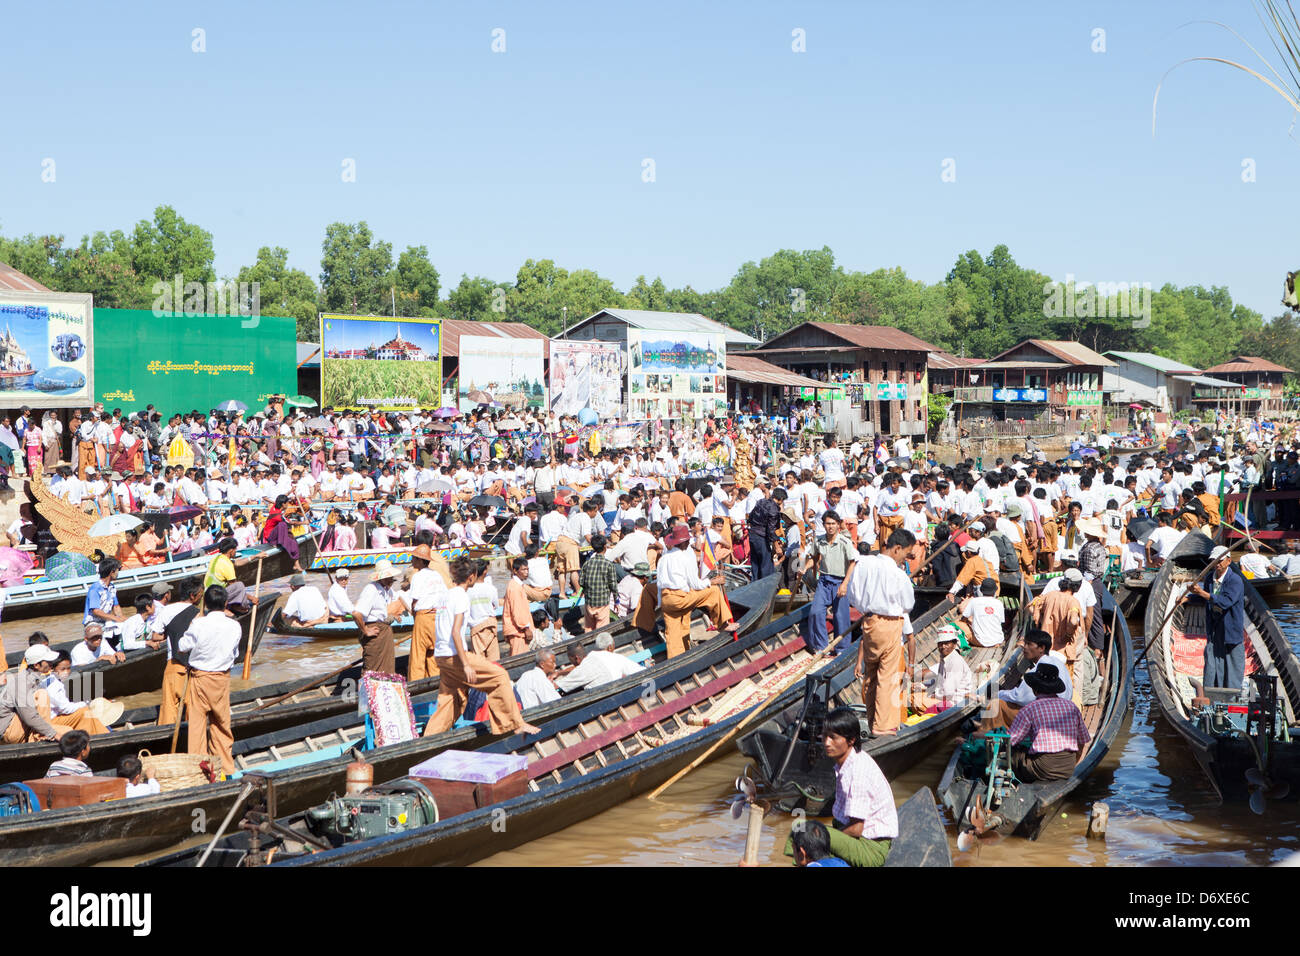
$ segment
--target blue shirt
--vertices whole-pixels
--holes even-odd
[[[94,584],[88,589],[85,602],[83,624],[104,623],[93,616],[92,610],[97,609],[109,615],[118,602],[115,586],[105,585],[101,579]]]
[[[849,864],[843,859],[836,857],[827,857],[820,860],[812,861],[807,864],[807,867],[849,867]]]

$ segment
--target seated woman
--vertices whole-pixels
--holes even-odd
[[[937,714],[970,697],[974,692],[975,683],[973,673],[959,652],[959,629],[953,624],[947,624],[942,627],[936,640],[940,660],[932,667],[926,670],[923,681],[912,683],[913,697],[911,708],[916,713]]]
[[[836,795],[832,810],[834,828],[828,831],[830,852],[853,867],[880,867],[886,860],[893,840],[898,837],[898,822],[894,799],[889,783],[872,757],[861,749],[861,735],[859,719],[853,709],[842,707],[830,712],[823,725],[823,744],[826,754],[836,765]],[[794,856],[792,839],[785,847],[786,855]]]

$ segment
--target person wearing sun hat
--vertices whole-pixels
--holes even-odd
[[[946,624],[940,627],[936,640],[939,659],[935,664],[925,670],[922,681],[914,682],[912,686],[913,698],[912,708],[916,713],[937,714],[968,698],[974,693],[975,682],[973,673],[959,651],[961,632],[954,624]]]
[[[1035,694],[1035,698],[1017,713],[1010,730],[1011,766],[1017,779],[1027,782],[1068,779],[1073,773],[1080,754],[1091,738],[1080,710],[1073,701],[1059,696],[1067,687],[1053,664],[1040,662],[1033,670],[1025,675],[1024,682]]]
[[[370,580],[355,602],[352,616],[358,627],[363,656],[363,671],[376,671],[388,674],[395,673],[395,650],[391,621],[403,612],[403,605],[393,587],[397,572],[389,559],[381,559],[370,574]]]

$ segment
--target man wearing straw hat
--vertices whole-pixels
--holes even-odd
[[[398,595],[414,615],[407,676],[408,681],[420,680],[438,672],[433,653],[436,611],[445,598],[447,587],[443,577],[430,566],[433,554],[428,544],[419,544],[412,550],[412,564],[414,571],[410,576],[407,589]]]
[[[370,576],[370,580],[355,603],[353,617],[357,624],[363,657],[363,671],[375,671],[392,674],[395,669],[395,647],[390,620],[402,613],[403,605],[392,585],[398,574],[389,559],[382,559],[376,565]]]

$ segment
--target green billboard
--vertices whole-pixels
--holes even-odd
[[[231,398],[247,405],[250,414],[264,408],[270,396],[297,394],[296,323],[292,317],[187,315],[176,313],[155,314],[151,311],[95,308],[94,395],[107,407],[135,411],[152,404],[166,417],[171,413],[197,409],[204,412]]]

